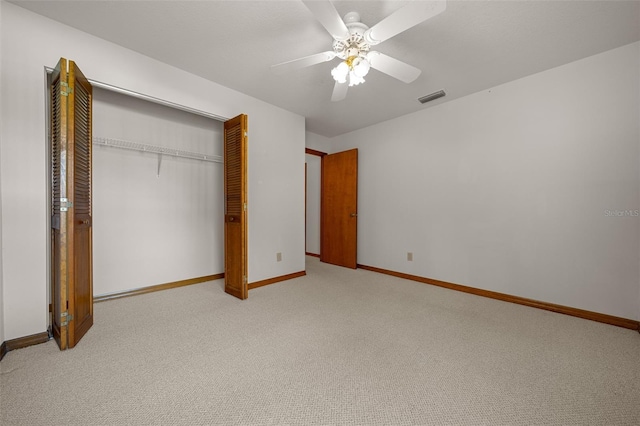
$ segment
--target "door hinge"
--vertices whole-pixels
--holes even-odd
[[[246,213],[247,210],[247,203],[243,203],[243,208]]]
[[[248,137],[248,132],[245,131],[244,134],[245,137]]]
[[[243,284],[247,284],[247,277],[245,276],[243,276]]]
[[[73,207],[73,203],[66,198],[60,198],[60,210],[61,212],[65,212],[68,211],[69,208]]]
[[[60,95],[64,96],[68,96],[69,94],[73,93],[73,89],[68,86],[68,83],[64,82],[61,82],[60,84],[61,86]]]
[[[73,315],[69,314],[65,311],[60,314],[60,318],[61,322],[60,325],[63,326],[67,326],[69,322],[71,322],[73,319]]]

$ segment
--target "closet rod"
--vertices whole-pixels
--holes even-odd
[[[208,155],[170,148],[156,146],[112,138],[94,137],[93,142],[94,145],[106,146],[143,152],[147,152],[183,158],[185,158],[211,162],[223,163],[223,158],[218,155]]]
[[[187,112],[220,121],[224,122],[228,120],[229,118],[210,113],[183,105],[166,100],[147,95],[127,89],[116,86],[91,79],[87,79],[92,86],[133,97],[158,104]],[[45,67],[47,74],[51,74],[55,68]]]

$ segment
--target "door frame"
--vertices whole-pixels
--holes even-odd
[[[319,178],[320,178],[320,198],[321,210],[319,220],[320,236],[321,234],[320,243],[320,254],[318,255],[306,252],[306,229],[305,230],[305,255],[316,257],[323,258],[324,249],[323,245],[322,230],[324,220],[323,215],[325,210],[322,206],[323,200],[323,196],[326,190],[323,183],[324,181],[323,175],[325,168],[325,157],[330,154],[325,152],[309,148],[305,148],[305,154],[313,155],[320,157],[321,162],[320,166],[321,170]],[[306,214],[307,208],[307,196],[306,198],[307,186],[306,184],[307,180],[306,167],[305,169],[305,228],[306,228],[307,218]],[[354,242],[357,252],[357,238]],[[358,183],[356,179],[356,186]],[[357,260],[356,262],[356,268],[357,266]],[[340,152],[334,153],[339,154]],[[357,187],[356,192],[357,194]]]
[[[320,254],[311,253],[307,252],[306,247],[307,210],[307,181],[308,183],[307,175],[306,160],[305,163],[305,255],[316,257],[320,258],[322,254],[322,239],[320,239]],[[320,157],[320,168],[321,172],[319,177],[321,186],[320,193],[320,202],[322,199],[322,171],[324,158],[328,153],[308,148],[305,148],[305,154],[307,154],[315,156]],[[322,220],[322,209],[321,209],[318,226],[321,234]]]

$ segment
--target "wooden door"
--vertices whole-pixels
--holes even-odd
[[[72,196],[68,228],[73,238],[72,255],[70,259],[73,264],[68,266],[72,272],[68,294],[69,311],[73,317],[69,325],[69,347],[74,347],[93,324],[92,254],[92,88],[88,81],[74,62],[69,62],[69,110],[74,112],[68,115],[69,129],[68,146],[68,187]]]
[[[67,349],[67,325],[61,325],[66,321],[62,314],[66,315],[67,291],[67,226],[66,213],[60,205],[67,199],[66,169],[67,147],[67,104],[68,96],[62,96],[63,89],[67,83],[67,61],[63,58],[58,63],[52,74],[49,88],[50,106],[49,104],[50,138],[51,203],[51,264],[52,334],[61,350]]]
[[[248,295],[247,274],[247,120],[247,116],[242,114],[224,123],[224,173],[225,215],[224,236],[225,266],[225,292],[241,299],[246,299]]]
[[[358,152],[356,148],[348,151],[322,156],[321,175],[321,261],[355,269],[357,265],[357,180]]]
[[[93,324],[92,255],[92,220],[91,213],[92,179],[92,88],[75,63],[62,58],[53,73],[50,88],[50,113],[51,137],[50,156],[51,168],[52,242],[51,253],[52,275],[52,332],[60,349],[73,348]]]

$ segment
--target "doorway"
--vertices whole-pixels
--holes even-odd
[[[306,148],[307,160],[306,227],[306,254],[318,257],[324,262],[351,268],[357,268],[357,187],[358,153],[357,149],[331,154]],[[316,156],[319,160],[319,174],[311,165],[317,164]],[[319,237],[317,244],[313,246],[315,236]],[[318,254],[312,252],[314,248],[318,250]],[[319,208],[314,202],[319,201]]]
[[[321,191],[321,160],[323,156],[328,154],[323,152],[307,148],[305,157],[306,161],[305,175],[306,179],[305,204],[305,254],[309,256],[320,258],[320,241]]]

